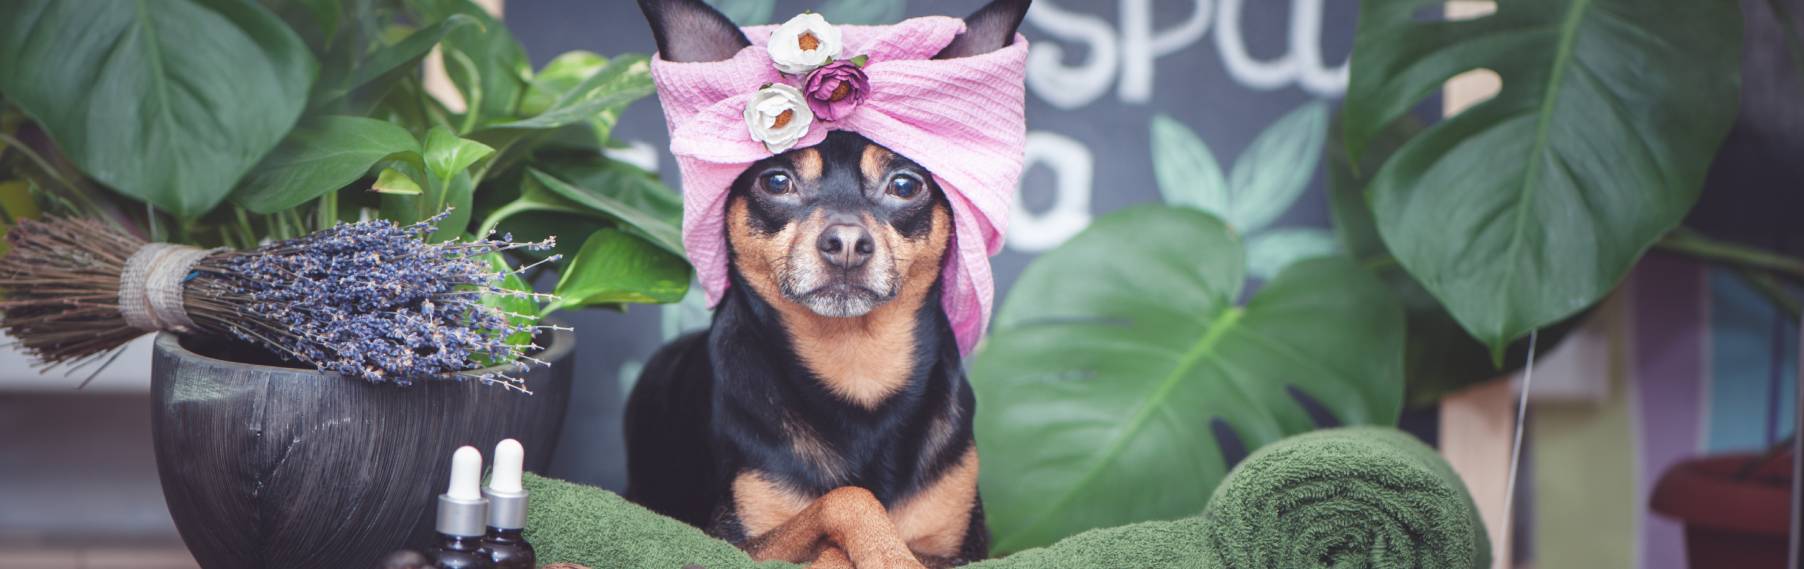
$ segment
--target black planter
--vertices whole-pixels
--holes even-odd
[[[451,453],[462,444],[482,448],[486,461],[497,441],[511,437],[525,444],[527,469],[543,473],[557,442],[571,385],[574,334],[552,331],[547,349],[539,357],[552,365],[532,370],[526,380],[532,396],[475,381],[419,383],[409,387],[385,386],[307,370],[267,365],[267,356],[242,347],[165,334],[157,337],[153,362],[153,432],[158,469],[169,510],[188,549],[205,569],[364,569],[395,549],[420,546],[430,541],[436,496],[445,490]]]

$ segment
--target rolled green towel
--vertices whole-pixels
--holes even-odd
[[[1325,430],[1291,437],[1262,448],[1238,465],[1215,491],[1203,517],[1205,567],[1216,569],[1279,568],[1289,569],[1362,567],[1373,568],[1477,569],[1491,566],[1490,544],[1474,504],[1463,483],[1437,453],[1408,434],[1388,428],[1358,427]]]
[[[731,544],[708,536],[695,527],[650,511],[602,489],[539,476],[527,472],[523,482],[530,495],[527,527],[523,536],[534,546],[537,560],[542,564],[572,563],[596,569],[630,568],[639,569],[680,569],[693,565],[709,569],[790,568],[796,565],[778,562],[755,563],[743,552]]]
[[[1102,568],[1179,569],[1198,567],[1203,555],[1203,523],[1200,516],[1178,520],[1144,522],[1108,528],[1092,529],[1064,539],[1050,546],[1020,551],[1006,557],[965,565],[966,569],[1098,569]]]

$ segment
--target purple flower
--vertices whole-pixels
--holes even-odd
[[[827,121],[834,121],[846,117],[867,97],[869,90],[869,80],[857,61],[839,60],[818,68],[808,76],[803,90],[810,108],[817,118]]]

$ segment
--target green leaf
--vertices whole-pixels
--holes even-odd
[[[519,100],[531,75],[529,63],[524,50],[505,26],[469,0],[410,0],[410,4],[426,15],[429,21],[438,22],[459,14],[472,18],[481,25],[476,27],[460,27],[447,33],[441,42],[447,74],[465,100],[468,107],[465,124],[470,128],[459,128],[460,132],[468,132],[492,122],[508,120],[516,116]]]
[[[496,308],[510,314],[509,320],[512,324],[529,326],[538,323],[541,308],[538,302],[529,296],[486,293],[481,295],[478,301],[481,305]],[[534,292],[531,286],[522,279],[508,263],[504,255],[493,253],[486,256],[492,270],[506,275],[502,280],[498,288],[508,291],[526,293]],[[507,337],[507,343],[517,346],[526,346],[534,341],[531,332],[520,332]],[[477,360],[484,366],[500,365],[508,362],[492,361],[479,354]]]
[[[680,218],[672,218],[666,202],[657,202],[647,195],[669,191],[656,182],[634,174],[631,166],[614,162],[612,167],[591,169],[581,172],[582,177],[567,182],[537,169],[528,169],[528,186],[537,185],[590,212],[598,213],[621,224],[626,228],[671,253],[680,256],[684,254],[681,241]]]
[[[1497,72],[1504,84],[1498,95],[1432,127],[1403,146],[1377,173],[1370,185],[1372,208],[1382,237],[1398,261],[1497,357],[1511,340],[1574,314],[1609,293],[1656,238],[1677,225],[1695,202],[1710,162],[1737,112],[1742,18],[1737,3],[1684,0],[1542,0],[1502,3],[1495,15],[1457,22],[1421,22],[1413,16],[1422,3],[1414,0],[1368,0],[1361,5],[1345,109],[1345,142],[1355,160],[1383,128],[1458,73],[1481,68]]]
[[[520,112],[521,116],[535,116],[551,108],[554,103],[606,66],[608,61],[607,57],[588,51],[577,50],[560,54],[536,73],[522,98]]]
[[[526,129],[548,129],[590,120],[611,113],[616,114],[631,103],[652,94],[653,90],[647,57],[639,54],[623,54],[612,59],[602,68],[556,99],[545,111],[530,118],[497,124],[493,128]]]
[[[343,11],[341,0],[310,0],[301,2],[310,12],[328,43],[336,36],[340,22],[340,16]]]
[[[709,3],[735,23],[741,26],[748,26],[772,23],[772,16],[775,5],[775,0],[708,0]]]
[[[983,458],[982,491],[997,554],[1043,545],[1086,529],[1198,515],[1228,468],[1216,432],[1229,430],[1246,451],[1317,426],[1296,394],[1304,394],[1341,424],[1392,424],[1398,416],[1401,396],[1402,313],[1380,282],[1346,258],[1319,258],[1294,264],[1265,285],[1243,308],[1234,305],[1243,284],[1243,248],[1226,224],[1198,210],[1143,205],[1106,215],[1061,247],[1032,261],[1011,290],[988,340],[972,362],[970,374],[982,412],[976,415],[976,437]]]
[[[42,124],[59,146],[85,173],[117,191],[183,217],[199,217],[225,198],[243,175],[281,141],[300,115],[317,66],[304,43],[278,18],[255,3],[236,0],[177,0],[124,2],[13,0],[0,3],[0,70],[0,92]]]
[[[428,239],[433,242],[442,242],[461,237],[466,234],[473,212],[472,204],[474,187],[472,183],[471,176],[468,172],[459,172],[451,178],[446,187],[442,201],[422,213],[422,218],[436,215],[449,209],[445,219],[439,222],[436,230]]]
[[[1221,217],[1229,215],[1227,183],[1213,154],[1205,142],[1186,126],[1169,116],[1161,113],[1154,116],[1150,127],[1153,166],[1159,189],[1167,205],[1190,207]]]
[[[364,176],[375,163],[390,155],[405,152],[419,153],[421,147],[411,134],[401,127],[380,120],[343,116],[326,116],[297,128],[257,168],[232,195],[233,201],[256,213],[267,214],[297,206],[328,192],[336,191]]]
[[[647,242],[642,238],[612,229],[604,229],[589,236],[577,256],[563,273],[554,292],[559,298],[546,308],[546,313],[565,308],[593,305],[631,303],[669,303],[681,300],[688,288],[691,278],[690,266],[682,258]]]
[[[1263,229],[1290,208],[1306,188],[1320,161],[1328,120],[1326,106],[1317,100],[1292,111],[1264,130],[1236,160],[1229,175],[1230,194],[1228,220],[1236,229],[1249,234]]]
[[[340,99],[349,93],[379,78],[402,69],[415,67],[449,32],[479,23],[474,18],[461,14],[455,14],[423,29],[414,32],[399,42],[376,49],[347,74],[341,71],[334,77],[322,77],[320,82],[315,88],[312,107],[318,108]]]
[[[493,149],[479,142],[459,137],[448,128],[442,126],[432,127],[428,133],[424,143],[423,159],[429,173],[437,180],[449,180],[454,177],[479,160],[493,153]]]
[[[1379,236],[1363,192],[1372,174],[1396,149],[1427,126],[1419,120],[1409,116],[1392,123],[1367,149],[1356,169],[1340,144],[1327,148],[1327,189],[1334,228],[1343,249],[1379,276],[1403,305],[1406,317],[1405,380],[1406,405],[1413,408],[1432,406],[1445,396],[1469,386],[1510,374],[1526,365],[1528,341],[1520,338],[1510,346],[1502,368],[1493,364],[1488,348],[1470,336],[1435,298],[1395,262]],[[1541,332],[1537,349],[1547,354],[1582,317],[1576,316]],[[1330,129],[1330,138],[1338,140],[1340,129],[1338,123]]]
[[[1332,255],[1337,252],[1338,246],[1333,234],[1327,230],[1315,228],[1281,228],[1261,232],[1250,237],[1247,242],[1248,271],[1255,279],[1268,280],[1274,277],[1283,269],[1299,261],[1310,258]]]
[[[818,10],[826,19],[835,25],[867,25],[892,24],[904,18],[906,5],[905,0],[825,0]]]
[[[411,196],[419,195],[424,192],[417,182],[411,177],[404,173],[391,168],[384,168],[380,173],[377,180],[370,189],[379,193]]]
[[[521,104],[521,115],[531,117],[545,113],[607,67],[608,59],[592,52],[574,51],[562,54],[546,65],[534,78]],[[582,142],[588,146],[601,147],[607,145],[613,128],[626,105],[618,105],[593,114],[586,120],[588,133]],[[577,127],[566,125],[544,135],[546,139],[561,137]],[[521,130],[501,130],[496,132],[517,137],[522,136]]]
[[[590,215],[552,211],[530,211],[509,216],[495,227],[498,231],[512,236],[516,242],[533,242],[556,236],[555,246],[547,251],[516,251],[520,255],[533,258],[544,258],[555,254],[563,257],[553,264],[560,269],[574,258],[589,235],[595,232],[612,226],[611,221],[599,219]]]
[[[0,235],[4,235],[21,219],[34,219],[42,215],[31,193],[31,183],[21,180],[0,181]],[[9,249],[10,245],[5,239],[0,239],[0,255],[4,255]]]

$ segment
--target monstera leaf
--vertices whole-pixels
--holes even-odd
[[[317,66],[306,45],[277,17],[254,2],[231,0],[172,0],[134,3],[9,0],[0,7],[0,92],[38,121],[80,170],[116,190],[182,217],[198,217],[224,199],[243,175],[281,141],[301,115]]]
[[[1345,252],[1369,268],[1389,286],[1404,308],[1407,331],[1404,364],[1406,407],[1417,408],[1435,405],[1445,396],[1475,384],[1507,376],[1526,365],[1530,340],[1518,339],[1507,348],[1501,367],[1494,362],[1487,347],[1470,336],[1436,299],[1396,263],[1379,236],[1364,191],[1372,173],[1400,146],[1427,126],[1413,116],[1394,122],[1373,141],[1356,167],[1340,145],[1329,146],[1326,153],[1327,191],[1335,232]],[[1536,347],[1543,354],[1556,347],[1583,318],[1583,313],[1540,331]],[[1330,129],[1331,137],[1341,132],[1338,118]]]
[[[1402,389],[1403,318],[1398,304],[1375,277],[1344,257],[1304,260],[1283,270],[1243,306],[1236,305],[1245,277],[1245,250],[1230,228],[1213,216],[1188,208],[1144,205],[1105,216],[1061,247],[1033,261],[1009,293],[991,335],[969,368],[982,412],[976,415],[986,513],[999,554],[1047,544],[1085,529],[1199,514],[1232,461],[1263,444],[1325,424],[1391,424],[1400,412]]]
[[[1459,72],[1482,68],[1496,72],[1504,82],[1498,95],[1430,128],[1401,147],[1372,178],[1369,200],[1383,240],[1398,261],[1498,360],[1512,339],[1576,313],[1606,295],[1659,236],[1677,225],[1696,200],[1710,160],[1736,115],[1741,17],[1737,3],[1688,0],[1530,0],[1502,3],[1495,15],[1465,21],[1425,22],[1414,17],[1422,0],[1368,0],[1362,3],[1345,106],[1345,141],[1355,161],[1382,129]]]

